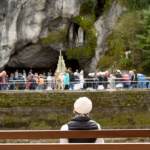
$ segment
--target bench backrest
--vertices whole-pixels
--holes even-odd
[[[150,137],[150,130],[103,130],[99,131],[0,131],[0,139],[51,139],[70,138],[124,138],[139,137],[143,138]],[[114,144],[0,144],[0,150],[150,150],[150,143],[134,144],[129,143],[125,144],[121,143],[116,144],[112,143]]]

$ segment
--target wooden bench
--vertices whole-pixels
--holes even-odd
[[[0,131],[0,139],[51,139],[70,138],[127,138],[138,137],[145,138],[150,137],[150,130],[111,130],[91,131],[36,131],[32,130],[34,131]],[[35,144],[37,143],[29,144],[31,143],[25,144],[14,144],[16,143],[11,144],[5,143],[7,144],[0,144],[0,150],[150,150],[150,143],[113,143],[107,144],[109,143],[101,144],[58,144],[60,143],[52,144]]]

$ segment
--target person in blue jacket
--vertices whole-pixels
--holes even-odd
[[[64,82],[65,88],[63,89],[68,90],[69,90],[69,74],[67,70],[66,70],[64,74],[65,78],[64,77]]]

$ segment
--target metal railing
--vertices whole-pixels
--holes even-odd
[[[57,82],[56,79],[54,83],[53,80],[50,80],[44,79],[44,84],[40,83],[40,81],[36,82],[31,82],[28,80],[11,80],[7,83],[0,83],[0,90],[25,90],[29,89],[36,90],[52,90],[56,89],[63,90],[65,89],[65,85],[70,85],[70,83],[73,83],[74,90],[87,89],[103,90],[104,89],[131,89],[140,88],[144,89],[150,88],[149,82],[150,82],[149,80],[140,81],[122,81],[124,80],[128,78],[109,78],[108,81],[99,81],[98,78],[86,78],[83,80],[78,79],[73,82],[67,82],[65,83],[64,81],[60,82]],[[119,80],[123,80],[121,81],[117,81]],[[150,78],[148,77],[147,77],[148,79]],[[140,80],[142,79],[141,77]],[[30,83],[30,87],[29,85]]]

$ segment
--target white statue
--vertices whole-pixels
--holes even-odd
[[[82,28],[80,27],[79,26],[78,33],[78,41],[79,43],[83,43],[84,41],[84,32]]]
[[[126,56],[127,60],[129,58],[129,54],[131,54],[131,51],[127,51],[125,52]]]

